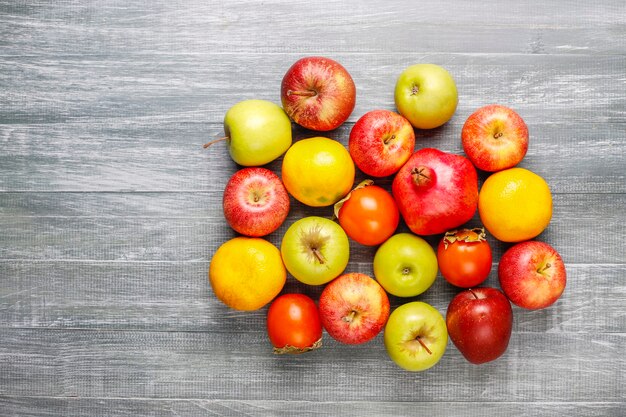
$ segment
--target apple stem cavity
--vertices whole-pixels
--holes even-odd
[[[421,188],[425,188],[430,186],[433,184],[435,175],[434,171],[428,167],[424,166],[414,167],[411,171],[411,175],[413,182],[417,187]]]
[[[548,262],[543,266],[538,269],[537,268],[537,272],[541,274],[551,267],[552,265]]]
[[[354,320],[355,316],[359,313],[355,310],[351,310],[348,314],[342,318],[342,320],[348,323],[350,323]]]
[[[427,352],[430,355],[432,355],[432,352],[426,345],[422,340],[420,336],[417,336],[416,339],[420,344]]]
[[[299,91],[288,90],[287,93],[288,96],[293,95],[308,97],[312,97],[317,95],[317,92],[313,90]]]
[[[396,135],[394,134],[392,134],[392,135],[385,138],[383,142],[386,145],[391,141],[396,139]]]
[[[203,149],[204,147],[205,149],[211,146],[216,143],[226,140],[230,139],[230,137],[229,136],[225,136],[211,141],[203,145]]]

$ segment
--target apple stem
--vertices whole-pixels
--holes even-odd
[[[230,138],[229,136],[225,136],[211,141],[203,145],[203,149],[204,147],[205,149],[218,142],[220,142],[226,140]]]
[[[320,264],[324,264],[325,263],[325,259],[321,253],[317,248],[313,248],[311,249],[315,257],[316,257]]]
[[[313,90],[299,91],[288,90],[287,93],[288,97],[290,95],[295,95],[308,97],[312,97],[317,95],[317,92]]]
[[[432,352],[421,339],[421,337],[419,336],[417,336],[416,339],[420,344],[427,352],[430,355],[432,355]]]
[[[343,321],[348,322],[346,323],[351,323],[354,319],[357,313],[355,310],[351,310],[349,314],[348,315],[343,317]]]
[[[396,138],[395,134],[390,135],[392,136],[385,138],[387,139],[384,139],[383,143],[386,145],[387,144],[391,141],[396,139]]]
[[[551,265],[550,263],[546,263],[544,266],[537,270],[538,273],[542,273],[551,267]]]
[[[471,290],[473,289],[468,289],[468,290],[475,298],[476,299],[480,298]]]

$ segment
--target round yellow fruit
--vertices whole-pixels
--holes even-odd
[[[318,207],[328,206],[335,203],[351,191],[355,176],[355,166],[347,150],[340,142],[324,137],[314,137],[295,142],[285,154],[282,166],[282,180],[289,193],[297,200],[309,206]]]
[[[215,253],[212,258],[209,269],[209,281],[217,298],[231,308],[244,311],[256,310],[266,305],[280,293],[286,281],[286,272],[279,249],[271,243],[260,238],[236,237],[222,244]]]
[[[478,208],[480,217],[483,224],[494,237],[505,242],[518,242],[531,239],[540,234],[548,225],[552,216],[552,196],[548,185],[542,177],[524,168],[510,168],[496,173],[489,176],[482,186],[479,195],[479,203]]]

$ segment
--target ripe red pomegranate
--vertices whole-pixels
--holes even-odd
[[[469,221],[476,212],[478,200],[478,182],[476,170],[469,160],[462,156],[445,152],[431,148],[425,148],[415,152],[397,173],[392,184],[392,193],[398,204],[399,210],[407,225],[415,234],[422,235],[438,234],[455,228]]]

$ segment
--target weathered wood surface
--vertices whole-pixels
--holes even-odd
[[[0,0],[0,416],[242,415],[269,416],[315,415],[622,416],[625,409],[626,269],[624,245],[626,202],[626,6],[620,1],[589,2],[501,1],[468,2],[298,1],[72,1],[48,2]],[[212,251],[235,233],[226,226],[221,212],[221,191],[236,167],[219,144],[207,152],[200,145],[221,132],[224,112],[238,100],[257,97],[277,102],[281,77],[294,60],[304,55],[328,55],[347,66],[357,85],[357,107],[345,126],[325,134],[345,144],[352,124],[365,112],[377,108],[393,109],[393,85],[402,68],[417,62],[435,62],[448,68],[458,83],[460,103],[451,122],[434,131],[418,132],[418,147],[431,146],[461,154],[460,131],[465,118],[481,105],[496,102],[513,106],[527,121],[531,134],[530,152],[521,164],[545,177],[554,193],[554,218],[540,238],[556,246],[568,265],[568,286],[561,300],[548,309],[532,312],[515,307],[514,331],[508,352],[498,361],[480,366],[469,365],[450,342],[442,361],[430,371],[416,374],[401,371],[387,358],[380,336],[363,346],[342,346],[326,336],[324,349],[303,356],[273,357],[264,332],[264,311],[237,313],[215,301],[205,277]],[[457,290],[440,279],[420,298],[443,312]],[[352,243],[349,270],[371,274],[374,249]],[[305,214],[330,215],[329,209],[311,209],[294,202],[287,223],[267,238],[277,245],[289,224]],[[322,289],[300,285],[290,278],[285,291],[302,291],[316,298]],[[495,265],[507,246],[492,239]],[[316,134],[295,128],[296,140]],[[498,286],[495,269],[485,285]],[[391,297],[394,308],[407,300]],[[279,171],[280,159],[267,166]]]

